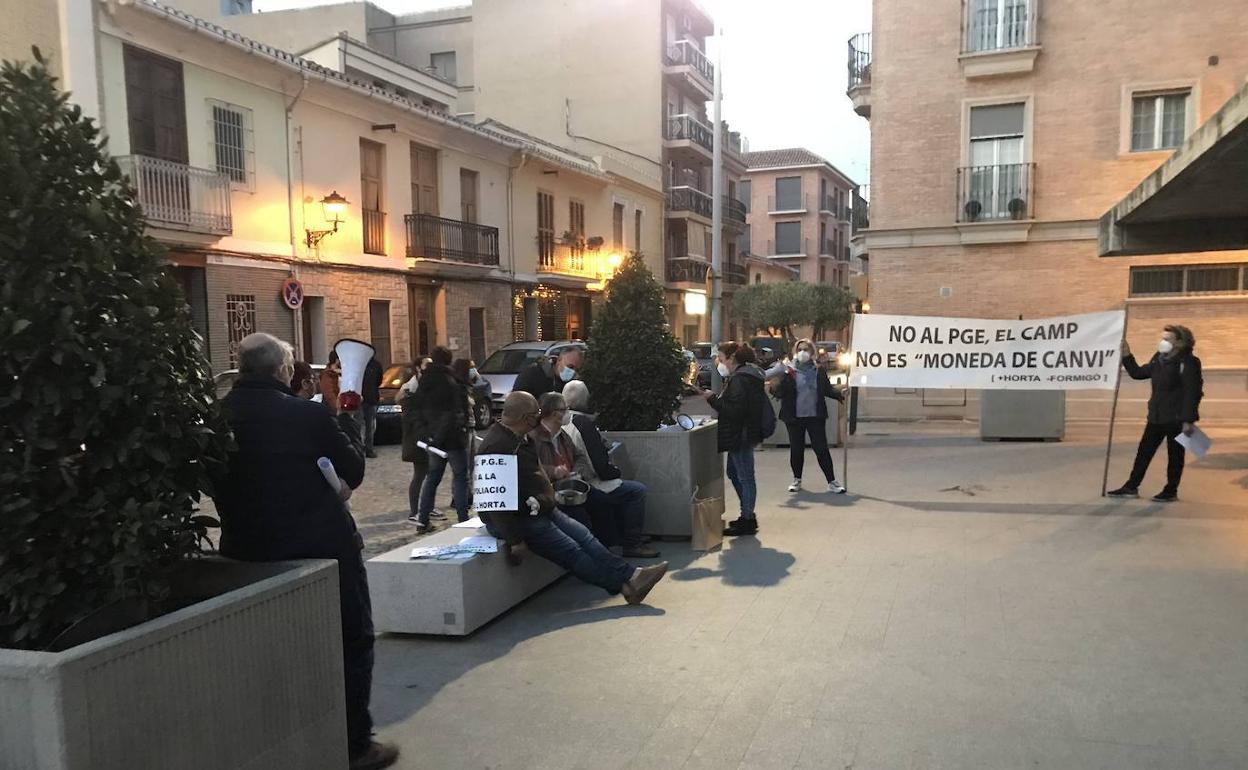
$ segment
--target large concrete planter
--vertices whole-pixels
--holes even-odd
[[[687,431],[623,431],[603,432],[608,439],[620,441],[623,446],[612,456],[625,478],[640,481],[648,487],[646,513],[646,533],[654,536],[687,537],[691,536],[691,504],[695,489],[700,498],[718,498],[722,503],[724,496],[724,463],[717,447],[717,422],[712,422]]]
[[[210,597],[159,618],[58,653],[0,649],[0,768],[11,770],[343,770],[347,764],[342,648],[336,563],[329,561],[247,563],[205,558],[190,562],[174,582],[174,596]]]

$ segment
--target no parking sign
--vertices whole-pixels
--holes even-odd
[[[281,296],[284,304],[289,308],[293,310],[297,310],[301,307],[304,297],[302,283],[293,277],[288,277],[281,286]]]

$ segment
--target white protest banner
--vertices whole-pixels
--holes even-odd
[[[994,320],[865,314],[855,316],[850,350],[852,357],[850,384],[858,387],[1063,390],[1115,388],[1124,324],[1123,311],[1106,312],[1035,320]]]
[[[518,458],[514,455],[484,454],[475,456],[473,482],[473,510],[478,511],[519,511],[518,500]]]

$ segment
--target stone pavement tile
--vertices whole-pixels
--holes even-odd
[[[837,721],[813,719],[809,729],[801,739],[801,751],[794,767],[803,770],[847,770],[853,767],[863,726]]]
[[[786,709],[772,708],[764,715],[740,763],[740,768],[794,768],[801,754],[803,746],[813,728],[813,719],[795,714]]]
[[[645,740],[628,766],[637,770],[651,770],[655,768],[682,767],[716,718],[718,712],[714,710],[683,708],[678,706],[667,713],[662,722]]]
[[[740,763],[751,744],[760,722],[767,709],[766,707],[755,710],[733,709],[721,709],[695,746],[683,765],[675,764],[669,766],[688,768],[704,768],[711,770],[716,768],[735,767]]]
[[[872,653],[841,656],[832,670],[817,714],[817,718],[860,723],[880,723],[958,728],[965,725],[971,688],[962,659],[945,657],[901,657]]]
[[[1017,729],[980,726],[979,730],[968,730],[949,727],[939,728],[928,725],[902,725],[893,723],[863,725],[853,767],[858,770],[1022,770],[1027,766],[1021,733]]]

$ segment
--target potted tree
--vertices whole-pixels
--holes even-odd
[[[645,264],[640,252],[629,254],[607,285],[605,302],[596,310],[589,340],[589,353],[581,375],[587,384],[605,435],[622,443],[617,459],[624,474],[648,486],[646,527],[649,534],[664,536],[689,536],[691,532],[691,500],[694,496],[724,499],[723,465],[717,447],[717,429],[714,423],[689,429],[658,430],[662,426],[674,426],[674,414],[679,407],[686,364],[680,345],[671,332],[664,316],[663,289]]]
[[[157,244],[146,236],[132,187],[105,153],[96,127],[60,94],[36,51],[36,65],[0,64],[0,262],[0,539],[0,703],[11,704],[0,721],[0,767],[64,769],[116,767],[221,768],[263,767],[342,768],[346,762],[340,623],[334,562],[243,564],[200,556],[212,518],[196,515],[195,505],[227,458],[229,432],[213,403],[213,388],[181,292],[164,268]]]

